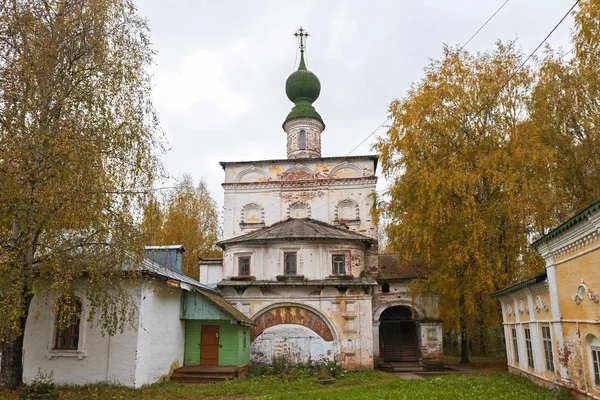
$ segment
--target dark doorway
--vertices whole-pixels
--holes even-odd
[[[201,329],[200,354],[200,365],[218,365],[219,341],[219,325],[203,325]]]
[[[412,310],[408,307],[402,306],[395,306],[387,309],[381,314],[379,331],[380,335],[380,354],[383,362],[395,362],[418,361],[419,357],[417,320],[413,316]]]

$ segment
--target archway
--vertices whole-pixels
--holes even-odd
[[[251,332],[251,339],[252,341],[264,331],[268,328],[278,325],[286,324],[301,325],[311,330],[316,333],[325,341],[329,342],[334,341],[334,335],[332,330],[328,323],[319,315],[315,312],[307,308],[301,307],[294,305],[283,305],[274,307],[262,312],[254,318],[255,324]]]
[[[386,309],[381,313],[379,330],[380,346],[380,356],[384,362],[403,362],[418,361],[419,357],[419,331],[418,316],[413,314],[413,310],[405,306],[394,306]]]

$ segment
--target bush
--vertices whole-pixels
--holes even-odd
[[[338,358],[315,361],[309,360],[303,364],[296,364],[292,362],[285,356],[276,356],[270,365],[262,364],[251,364],[249,371],[249,376],[279,375],[282,380],[293,380],[305,378],[314,378],[323,379],[336,378],[344,376],[344,371]]]
[[[23,386],[21,390],[22,393],[33,395],[52,394],[57,394],[56,387],[53,378],[53,372],[43,372],[38,367],[38,371],[36,375],[31,384]]]

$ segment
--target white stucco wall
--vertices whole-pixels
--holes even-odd
[[[306,363],[310,360],[315,361],[320,361],[326,359],[333,360],[339,352],[339,344],[336,342],[328,342],[324,340],[317,334],[310,329],[300,325],[283,324],[266,329],[261,335],[259,335],[251,346],[251,356],[252,362],[266,364],[271,363],[274,357],[283,357],[293,363]]]
[[[87,321],[89,310],[85,297],[80,295],[83,305],[83,313],[80,324],[79,347],[77,351],[53,351],[55,332],[55,317],[46,303],[39,304],[34,300],[31,305],[24,338],[24,380],[27,384],[34,379],[39,369],[43,372],[52,372],[54,381],[58,384],[80,384],[106,382],[136,387],[154,382],[163,375],[167,374],[174,363],[183,364],[184,338],[185,323],[179,319],[181,289],[168,287],[164,281],[140,278],[137,284],[128,288],[138,310],[133,328],[111,337],[102,335],[97,318],[91,323]]]
[[[209,285],[215,284],[219,282],[223,279],[223,267],[222,263],[219,265],[213,263],[209,264],[203,264],[202,261],[199,264],[199,282]]]
[[[161,377],[169,373],[171,368],[183,366],[185,334],[185,321],[180,320],[180,309],[181,289],[168,287],[163,281],[146,281],[142,287],[137,347],[137,363],[135,383],[136,387],[155,382]]]
[[[284,265],[283,258],[285,252],[297,252],[297,275],[303,275],[307,279],[324,279],[332,275],[332,255],[337,254],[346,254],[346,274],[359,277],[365,268],[365,243],[323,243],[304,241],[294,241],[285,243],[276,243],[268,245],[237,245],[229,247],[224,251],[223,268],[223,279],[239,275],[237,258],[250,256],[250,274],[258,280],[275,280],[277,275],[284,275]]]
[[[229,164],[225,165],[223,236],[226,239],[248,233],[260,227],[255,226],[245,227],[240,224],[245,206],[255,205],[261,208],[260,215],[251,222],[261,222],[268,226],[288,218],[291,206],[295,204],[303,204],[307,206],[306,213],[298,215],[334,224],[336,209],[341,201],[349,200],[358,207],[359,222],[348,225],[348,229],[373,237],[377,237],[377,229],[371,217],[371,209],[375,200],[374,195],[377,180],[372,159],[349,157],[345,159],[305,159],[285,160],[276,162],[260,161],[251,163]]]
[[[81,384],[101,382],[108,382],[131,386],[135,385],[135,357],[138,336],[135,330],[129,329],[122,334],[118,334],[112,337],[102,336],[97,317],[93,322],[88,322],[89,309],[84,295],[79,295],[82,300],[83,312],[80,325],[79,347],[77,351],[53,351],[55,336],[55,316],[43,299],[39,301],[34,298],[30,306],[24,338],[24,367],[23,378],[25,383],[31,382],[38,373],[38,369],[43,372],[52,372],[54,381],[58,384]],[[137,306],[139,305],[141,289],[138,285],[127,288]],[[49,298],[48,302],[55,301]]]

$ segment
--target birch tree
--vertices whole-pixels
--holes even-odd
[[[183,262],[183,273],[195,279],[199,279],[198,261],[200,257],[220,257],[223,253],[215,246],[220,237],[219,224],[219,216],[214,199],[210,195],[204,178],[196,186],[191,175],[185,173],[170,194],[166,195],[162,205],[156,198],[149,202],[144,211],[144,218],[142,222],[142,229],[149,244],[162,245],[183,244],[186,250]]]
[[[580,2],[580,7],[574,16],[575,25],[572,34],[572,54],[565,55],[549,49],[541,63],[538,81],[532,95],[530,107],[532,127],[552,153],[549,159],[547,179],[558,191],[555,211],[558,220],[563,220],[600,198],[600,23],[600,0],[588,0]]]
[[[546,154],[539,137],[528,128],[527,103],[533,82],[533,72],[527,67],[518,70],[524,58],[512,43],[498,43],[493,51],[474,55],[446,46],[442,60],[432,62],[425,70],[425,78],[411,88],[406,97],[393,102],[390,108],[393,123],[386,136],[377,144],[384,172],[392,183],[389,192],[391,199],[386,209],[389,222],[387,230],[389,248],[408,259],[418,254],[430,263],[432,272],[426,281],[416,281],[412,287],[414,294],[432,287],[440,297],[440,311],[447,329],[458,330],[461,335],[461,362],[468,362],[467,339],[469,335],[480,336],[484,343],[485,327],[499,324],[496,302],[489,298],[489,293],[503,286],[512,278],[525,275],[541,266],[540,260],[528,250],[529,237],[535,234],[536,226],[547,226],[547,221],[534,221],[535,209],[542,207],[548,188],[538,179],[546,173],[545,160]]]
[[[138,16],[130,0],[7,0],[0,2],[0,336],[3,350],[1,362],[0,383],[10,388],[16,387],[22,380],[22,349],[24,333],[32,299],[49,297],[62,299],[49,304],[60,317],[59,325],[66,325],[77,308],[72,306],[76,287],[81,281],[85,282],[85,305],[100,322],[103,333],[112,334],[125,328],[132,317],[131,301],[123,288],[127,280],[122,266],[135,264],[143,255],[143,249],[133,211],[144,199],[160,169],[157,153],[161,151],[162,139],[150,98],[150,81],[146,69],[153,59],[146,22]]]

